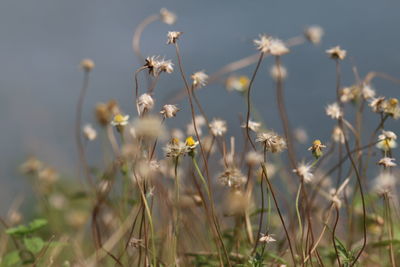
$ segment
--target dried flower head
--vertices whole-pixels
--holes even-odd
[[[384,112],[388,115],[392,117],[397,120],[398,119],[400,118],[400,107],[398,103],[399,102],[397,98],[390,98],[384,102]]]
[[[307,149],[310,151],[312,151],[313,156],[317,159],[321,157],[323,155],[322,148],[326,148],[326,146],[322,144],[322,142],[321,141],[317,139],[318,140],[314,140],[312,146]]]
[[[259,51],[263,53],[269,53],[272,55],[276,56],[280,56],[289,53],[290,51],[289,49],[284,42],[279,39],[273,38],[264,34],[263,35],[259,35],[259,39],[254,40],[254,43]]]
[[[369,106],[372,108],[373,112],[380,113],[384,111],[385,105],[385,97],[381,97],[375,98],[375,97],[370,100]]]
[[[260,164],[264,162],[264,158],[262,154],[255,151],[251,151],[247,153],[245,159],[247,164],[251,166],[255,166]]]
[[[211,123],[209,125],[211,132],[214,136],[222,136],[226,133],[227,129],[226,122],[222,120],[218,119],[213,119]]]
[[[161,111],[159,112],[166,118],[170,118],[175,117],[177,113],[180,109],[175,105],[164,105]]]
[[[375,97],[376,93],[374,89],[372,88],[370,84],[364,84],[362,88],[362,95],[365,100],[373,99]]]
[[[319,44],[324,34],[324,32],[323,28],[317,25],[313,25],[305,29],[304,34],[307,39],[308,40],[312,43],[315,44]]]
[[[95,67],[95,64],[93,60],[89,59],[84,59],[80,62],[80,66],[84,71],[89,72]]]
[[[335,103],[328,105],[325,109],[327,115],[331,117],[331,118],[336,120],[343,116],[343,112],[338,104],[335,101]]]
[[[264,143],[262,144],[264,145],[266,150],[271,152],[272,153],[277,153],[281,152],[285,149],[287,148],[286,142],[284,138],[275,133],[275,132],[270,131],[268,132],[262,132],[257,134],[256,142]]]
[[[384,151],[388,151],[392,149],[397,147],[397,141],[396,143],[397,136],[394,132],[390,131],[387,131],[383,130],[381,135],[378,136],[378,142],[376,145],[376,147]]]
[[[313,175],[311,171],[312,167],[312,165],[310,164],[301,163],[297,168],[293,170],[293,172],[298,174],[304,181],[305,183],[309,183],[312,182]]]
[[[182,32],[174,31],[169,31],[167,34],[167,44],[175,44],[176,42],[182,34]]]
[[[152,109],[154,105],[154,101],[150,94],[145,93],[140,96],[139,97],[137,100],[137,109],[139,116],[143,115],[146,112]]]
[[[176,138],[172,138],[170,142],[168,143],[164,149],[167,158],[168,157],[177,158],[177,157],[185,155],[186,151],[187,153],[187,148],[185,144],[178,139]]]
[[[335,126],[332,133],[332,140],[333,138],[334,142],[344,144],[345,142],[345,137],[343,132],[341,128],[342,127],[336,126]]]
[[[90,124],[86,124],[83,128],[83,131],[84,135],[87,140],[92,141],[97,138],[97,133],[95,129]]]
[[[176,15],[165,8],[162,8],[160,11],[160,13],[161,21],[169,25],[171,25],[175,24],[177,18]]]
[[[114,100],[110,100],[109,102],[105,103],[99,103],[96,105],[95,112],[95,116],[99,124],[103,126],[107,126],[111,121],[114,115],[120,113],[120,110],[116,101]]]
[[[218,177],[219,181],[222,185],[235,188],[239,188],[240,186],[244,185],[247,179],[246,178],[238,168],[234,167],[227,167]]]
[[[208,79],[208,75],[203,71],[200,71],[196,72],[191,75],[191,79],[193,80],[193,84],[192,82],[194,88],[198,88],[203,87],[206,85]]]
[[[373,189],[376,193],[381,194],[389,194],[392,190],[396,184],[396,177],[392,174],[388,172],[382,172],[374,179],[373,184]]]
[[[258,132],[261,126],[261,123],[250,120],[249,120],[248,124],[248,128],[253,131],[256,132]],[[246,123],[244,123],[241,126],[242,128],[246,128],[247,127]]]
[[[398,165],[394,162],[395,160],[395,158],[383,157],[385,158],[380,159],[378,163],[378,165],[384,166],[385,168],[390,167],[394,167]]]
[[[279,64],[279,68],[277,64],[273,65],[271,69],[270,68],[270,73],[271,77],[275,80],[282,80],[286,79],[287,75],[287,70],[284,66],[280,65]]]
[[[267,243],[267,244],[273,242],[277,241],[272,237],[272,234],[262,234],[261,232],[261,236],[259,240],[260,242]]]
[[[38,173],[43,167],[44,164],[35,157],[31,156],[19,167],[19,169],[21,172],[21,173],[29,175],[34,175]]]
[[[248,77],[246,76],[237,76],[233,75],[233,76],[228,77],[226,81],[226,89],[229,91],[237,91],[241,93],[245,92],[248,88],[250,81]]]
[[[158,56],[151,56],[153,57],[148,57],[145,59],[145,63],[144,67],[148,68],[149,72],[150,75],[154,76],[158,76],[161,72],[172,73],[173,71],[173,64],[170,60],[160,59],[160,57]]]
[[[326,50],[326,52],[332,59],[339,60],[343,60],[346,56],[347,53],[346,50],[341,49],[340,46],[336,46],[330,49]]]
[[[358,99],[361,95],[362,91],[361,91],[359,86],[355,85],[348,87],[344,87],[344,88],[340,90],[339,95],[340,93],[340,100],[342,103],[346,103],[350,101],[354,101]]]

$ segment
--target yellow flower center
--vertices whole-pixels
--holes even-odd
[[[191,147],[195,145],[195,141],[192,136],[190,136],[186,138],[186,146],[187,146]]]
[[[316,140],[313,142],[313,146],[320,146],[322,144],[320,140],[316,139],[318,140]]]
[[[247,87],[249,83],[249,79],[245,76],[241,76],[239,79],[239,83],[240,83],[242,87]]]
[[[397,105],[398,103],[398,99],[394,98],[391,98],[389,101],[390,105],[393,107]]]
[[[179,142],[178,138],[172,138],[171,140],[171,144],[176,145],[180,144],[179,143]]]
[[[121,123],[125,121],[125,117],[123,115],[119,114],[117,114],[116,116],[115,114],[114,121],[117,123]]]

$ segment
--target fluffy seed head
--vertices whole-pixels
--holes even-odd
[[[95,64],[93,60],[89,59],[83,59],[80,64],[80,66],[84,71],[88,72],[92,70],[95,66]]]
[[[175,44],[176,42],[182,34],[182,32],[174,31],[169,31],[167,34],[167,44]]]
[[[328,105],[325,109],[327,115],[331,117],[331,118],[336,120],[343,116],[343,113],[339,105],[335,102],[335,103]]]
[[[336,46],[330,49],[326,50],[326,53],[333,59],[338,60],[342,60],[346,57],[347,51],[340,48],[340,46]]]
[[[313,25],[305,29],[304,34],[307,39],[308,40],[312,43],[315,44],[319,44],[324,34],[324,32],[323,28],[317,25]]]
[[[193,81],[193,83],[192,83],[194,88],[198,88],[202,87],[206,85],[208,79],[208,75],[203,71],[199,71],[192,74],[191,77]]]
[[[169,25],[171,25],[175,24],[177,18],[176,15],[165,8],[162,8],[160,11],[160,13],[161,21]]]
[[[137,100],[137,109],[139,116],[152,109],[154,105],[154,101],[150,94],[144,93],[146,94],[142,94]]]
[[[214,136],[222,136],[226,133],[227,129],[226,122],[222,120],[218,119],[213,119],[213,120],[209,125],[211,132]]]
[[[175,117],[177,113],[180,109],[175,105],[164,105],[161,111],[159,112],[166,118],[170,118]]]

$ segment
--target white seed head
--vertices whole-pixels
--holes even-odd
[[[196,72],[191,75],[191,79],[193,80],[193,84],[192,82],[194,88],[198,88],[203,87],[206,85],[208,79],[208,75],[203,71],[200,71]]]
[[[151,110],[152,109],[154,105],[154,101],[150,94],[144,93],[146,94],[142,94],[137,100],[137,109],[139,116],[140,116],[146,112]]]
[[[325,109],[327,115],[331,117],[331,118],[336,120],[343,116],[343,113],[339,105],[335,102],[335,103],[328,105]]]
[[[340,46],[336,46],[330,49],[326,50],[326,53],[333,59],[337,59],[341,60],[345,59],[347,52],[347,51],[340,48]]]
[[[174,31],[169,31],[167,34],[167,44],[175,44],[176,42],[182,34],[182,32]]]
[[[245,183],[247,179],[246,178],[241,172],[238,168],[234,167],[228,167],[230,168],[226,168],[218,177],[218,181],[219,180],[221,184],[229,187],[238,188],[244,184],[246,184]]]
[[[86,139],[90,141],[92,141],[96,139],[97,135],[97,131],[93,128],[91,124],[86,124],[83,128],[83,133]]]
[[[283,80],[287,78],[287,70],[284,66],[280,65],[279,64],[279,68],[277,65],[273,65],[271,69],[270,68],[270,73],[271,77],[275,80]]]
[[[395,160],[395,158],[383,157],[385,158],[380,159],[378,163],[378,165],[384,166],[385,168],[390,167],[394,167],[398,165],[394,162]]]
[[[323,28],[317,25],[313,25],[305,29],[304,34],[307,39],[312,43],[315,44],[319,44],[324,34],[324,32]]]
[[[161,21],[169,25],[171,25],[175,24],[177,17],[176,15],[165,8],[162,8],[160,11]]]
[[[293,170],[293,172],[298,174],[304,181],[305,183],[309,183],[312,182],[313,176],[312,172],[311,171],[312,167],[311,164],[309,164],[301,163],[297,168]]]
[[[227,131],[227,129],[226,122],[222,120],[218,119],[213,119],[211,123],[209,125],[211,132],[214,136],[223,136]]]
[[[170,118],[175,117],[177,113],[180,109],[175,105],[164,105],[161,111],[159,112],[166,118]]]
[[[261,123],[250,120],[249,119],[248,128],[251,130],[255,132],[258,132],[261,126]],[[246,123],[244,123],[240,126],[243,128],[246,128]]]
[[[275,133],[275,132],[270,131],[268,132],[262,132],[257,134],[256,142],[264,143],[262,144],[264,145],[266,150],[271,152],[272,153],[277,153],[281,152],[285,149],[287,148],[286,142],[284,138]]]

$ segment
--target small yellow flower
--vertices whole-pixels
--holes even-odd
[[[128,124],[129,116],[130,115],[125,115],[125,116],[119,113],[118,114],[114,116],[113,121],[110,123],[114,126],[124,126]]]
[[[322,142],[320,140],[316,139],[313,143],[311,147],[308,148],[309,151],[312,151],[313,156],[317,159],[321,157],[323,155],[322,148],[326,148],[326,146],[322,144]]]
[[[195,141],[193,137],[191,136],[187,137],[186,140],[185,144],[189,149],[193,149],[196,148],[197,144],[198,146],[198,141]]]

